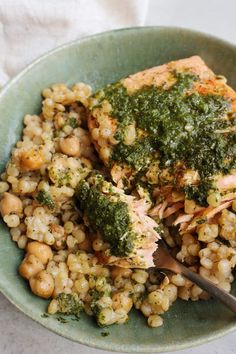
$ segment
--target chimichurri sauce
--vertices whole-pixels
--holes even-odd
[[[104,241],[109,243],[111,247],[110,250],[112,255],[122,257],[128,256],[132,251],[134,247],[133,240],[134,242],[134,235],[130,227],[130,219],[127,204],[121,201],[112,201],[109,196],[102,193],[98,185],[94,186],[88,185],[90,184],[82,180],[77,189],[76,198],[79,202],[79,206],[86,216],[92,229],[95,231],[100,233]]]
[[[219,131],[232,127],[233,121],[224,117],[231,112],[230,103],[222,96],[215,94],[202,94],[192,90],[194,83],[200,78],[188,73],[172,73],[177,80],[169,89],[153,86],[146,86],[133,93],[129,94],[121,82],[110,85],[104,90],[100,102],[106,98],[112,106],[111,116],[117,120],[118,124],[116,135],[119,142],[114,148],[111,157],[111,161],[125,162],[137,171],[147,168],[151,161],[158,158],[160,162],[160,168],[173,168],[180,163],[186,168],[190,168],[198,171],[202,181],[209,180],[210,177],[218,172],[226,173],[235,167],[236,145],[236,133],[232,131],[225,133]],[[124,145],[123,135],[126,125],[135,124],[137,136],[133,145]],[[196,190],[192,194],[196,196]]]

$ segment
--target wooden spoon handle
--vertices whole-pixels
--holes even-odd
[[[181,269],[181,274],[196,284],[201,288],[206,291],[213,297],[219,300],[223,303],[235,313],[236,313],[236,297],[228,293],[224,290],[218,287],[212,282],[193,272],[186,267],[181,264],[179,264],[179,265]]]

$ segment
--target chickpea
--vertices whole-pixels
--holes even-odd
[[[46,245],[46,244],[35,241],[36,242],[30,242],[27,246],[27,252],[36,256],[44,265],[48,263],[48,261],[52,259],[53,257],[53,253],[50,247],[51,246]]]
[[[114,293],[112,297],[113,305],[112,305],[114,310],[120,309],[121,308],[125,310],[128,313],[131,309],[133,305],[133,301],[132,300],[129,296],[129,292],[125,291],[121,292]]]
[[[80,278],[75,281],[74,285],[76,290],[77,290],[78,294],[85,293],[87,293],[89,289],[89,283],[84,276],[81,276]]]
[[[83,242],[85,240],[86,236],[85,232],[82,230],[78,228],[74,228],[74,231],[73,229],[72,234],[77,241],[79,243]]]
[[[30,149],[32,150],[22,152],[21,156],[20,157],[20,165],[23,171],[34,171],[38,170],[44,165],[44,161],[42,153],[42,151],[35,149]]]
[[[198,240],[204,242],[208,243],[214,241],[218,235],[219,231],[219,229],[218,224],[202,224],[204,225],[200,225],[197,229],[198,236]]]
[[[215,207],[219,206],[221,201],[221,197],[220,193],[212,192],[214,193],[210,193],[207,198],[207,202],[210,206]]]
[[[192,200],[186,199],[184,203],[184,209],[185,213],[190,214],[191,214],[195,211],[196,207],[196,204],[194,200]]]
[[[3,195],[3,197],[0,202],[0,212],[2,216],[3,217],[12,213],[17,214],[18,214],[22,213],[23,207],[22,201],[16,196],[10,193],[6,192]]]
[[[35,255],[31,254],[27,254],[23,261],[22,262],[19,267],[19,272],[21,276],[27,279],[28,279],[35,275],[39,272],[44,269],[44,265],[43,264]]]
[[[38,296],[44,298],[50,298],[53,293],[54,289],[54,281],[52,276],[47,271],[43,270],[37,274],[29,279],[30,286],[33,293]]]
[[[79,157],[80,155],[80,143],[79,138],[75,136],[71,136],[60,140],[59,145],[61,152],[69,156],[75,156]]]

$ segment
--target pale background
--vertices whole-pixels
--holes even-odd
[[[236,1],[232,0],[149,0],[147,11],[144,7],[143,17],[137,12],[133,13],[134,19],[131,24],[160,25],[169,25],[186,27],[210,33],[226,39],[236,44]],[[77,353],[88,354],[101,354],[110,353],[96,349],[92,349],[69,341],[50,332],[21,313],[0,294],[0,354],[43,354],[41,353],[54,354],[60,353],[67,354]],[[236,353],[236,334],[231,334],[223,338],[196,348],[179,351],[178,354],[231,354]],[[129,20],[123,19],[116,23],[114,27],[123,27],[126,25],[130,25]],[[1,14],[1,4],[6,0],[0,0],[0,16]],[[116,18],[122,17],[122,14],[116,14]],[[124,0],[120,0],[121,9]],[[0,61],[1,63],[2,49],[1,47]]]

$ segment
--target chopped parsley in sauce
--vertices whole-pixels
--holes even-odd
[[[143,138],[138,140],[135,144],[131,145],[126,145],[122,143],[119,143],[116,147],[113,152],[112,159],[114,161],[122,161],[127,163],[131,166],[136,170],[139,170],[144,168],[150,163],[152,159],[152,155],[155,151],[150,138]]]
[[[200,184],[196,185],[186,185],[184,188],[185,195],[187,199],[192,199],[196,201],[199,205],[203,206],[207,206],[207,200],[206,200],[208,193],[209,190],[212,190],[212,184],[206,177],[206,179],[200,182]]]
[[[41,204],[46,206],[50,209],[54,209],[55,205],[55,203],[51,196],[48,192],[44,190],[40,190],[37,195],[36,198],[37,201]]]
[[[193,84],[200,79],[189,73],[172,73],[177,81],[169,88],[150,86],[145,86],[130,95],[121,82],[110,85],[103,91],[100,100],[108,100],[112,107],[111,116],[116,119],[118,124],[115,137],[119,142],[113,149],[110,161],[125,163],[132,167],[136,172],[147,168],[151,161],[157,159],[161,170],[167,168],[175,174],[177,166],[183,169],[189,168],[199,172],[202,185],[186,192],[186,193],[204,205],[210,177],[217,173],[226,173],[236,166],[236,133],[233,131],[225,133],[221,130],[232,128],[233,120],[225,119],[231,111],[230,104],[225,98],[217,94],[199,94]],[[135,124],[137,136],[134,143],[126,146],[123,139],[126,125]]]
[[[68,125],[69,125],[74,129],[78,127],[79,126],[78,123],[77,119],[75,117],[71,117],[70,119],[69,117]]]
[[[78,297],[76,294],[71,294],[61,293],[57,296],[58,306],[58,312],[67,315],[73,315],[79,317],[81,310],[82,312],[83,307],[83,303]]]
[[[90,226],[95,232],[99,232],[105,242],[107,242],[111,245],[110,251],[112,255],[121,257],[128,256],[132,251],[134,247],[134,235],[130,228],[130,219],[127,204],[121,200],[114,201],[111,194],[104,194],[101,189],[101,185],[91,185],[87,182],[81,181],[78,186],[76,194],[76,199],[78,200],[80,209],[83,211],[88,220]]]

